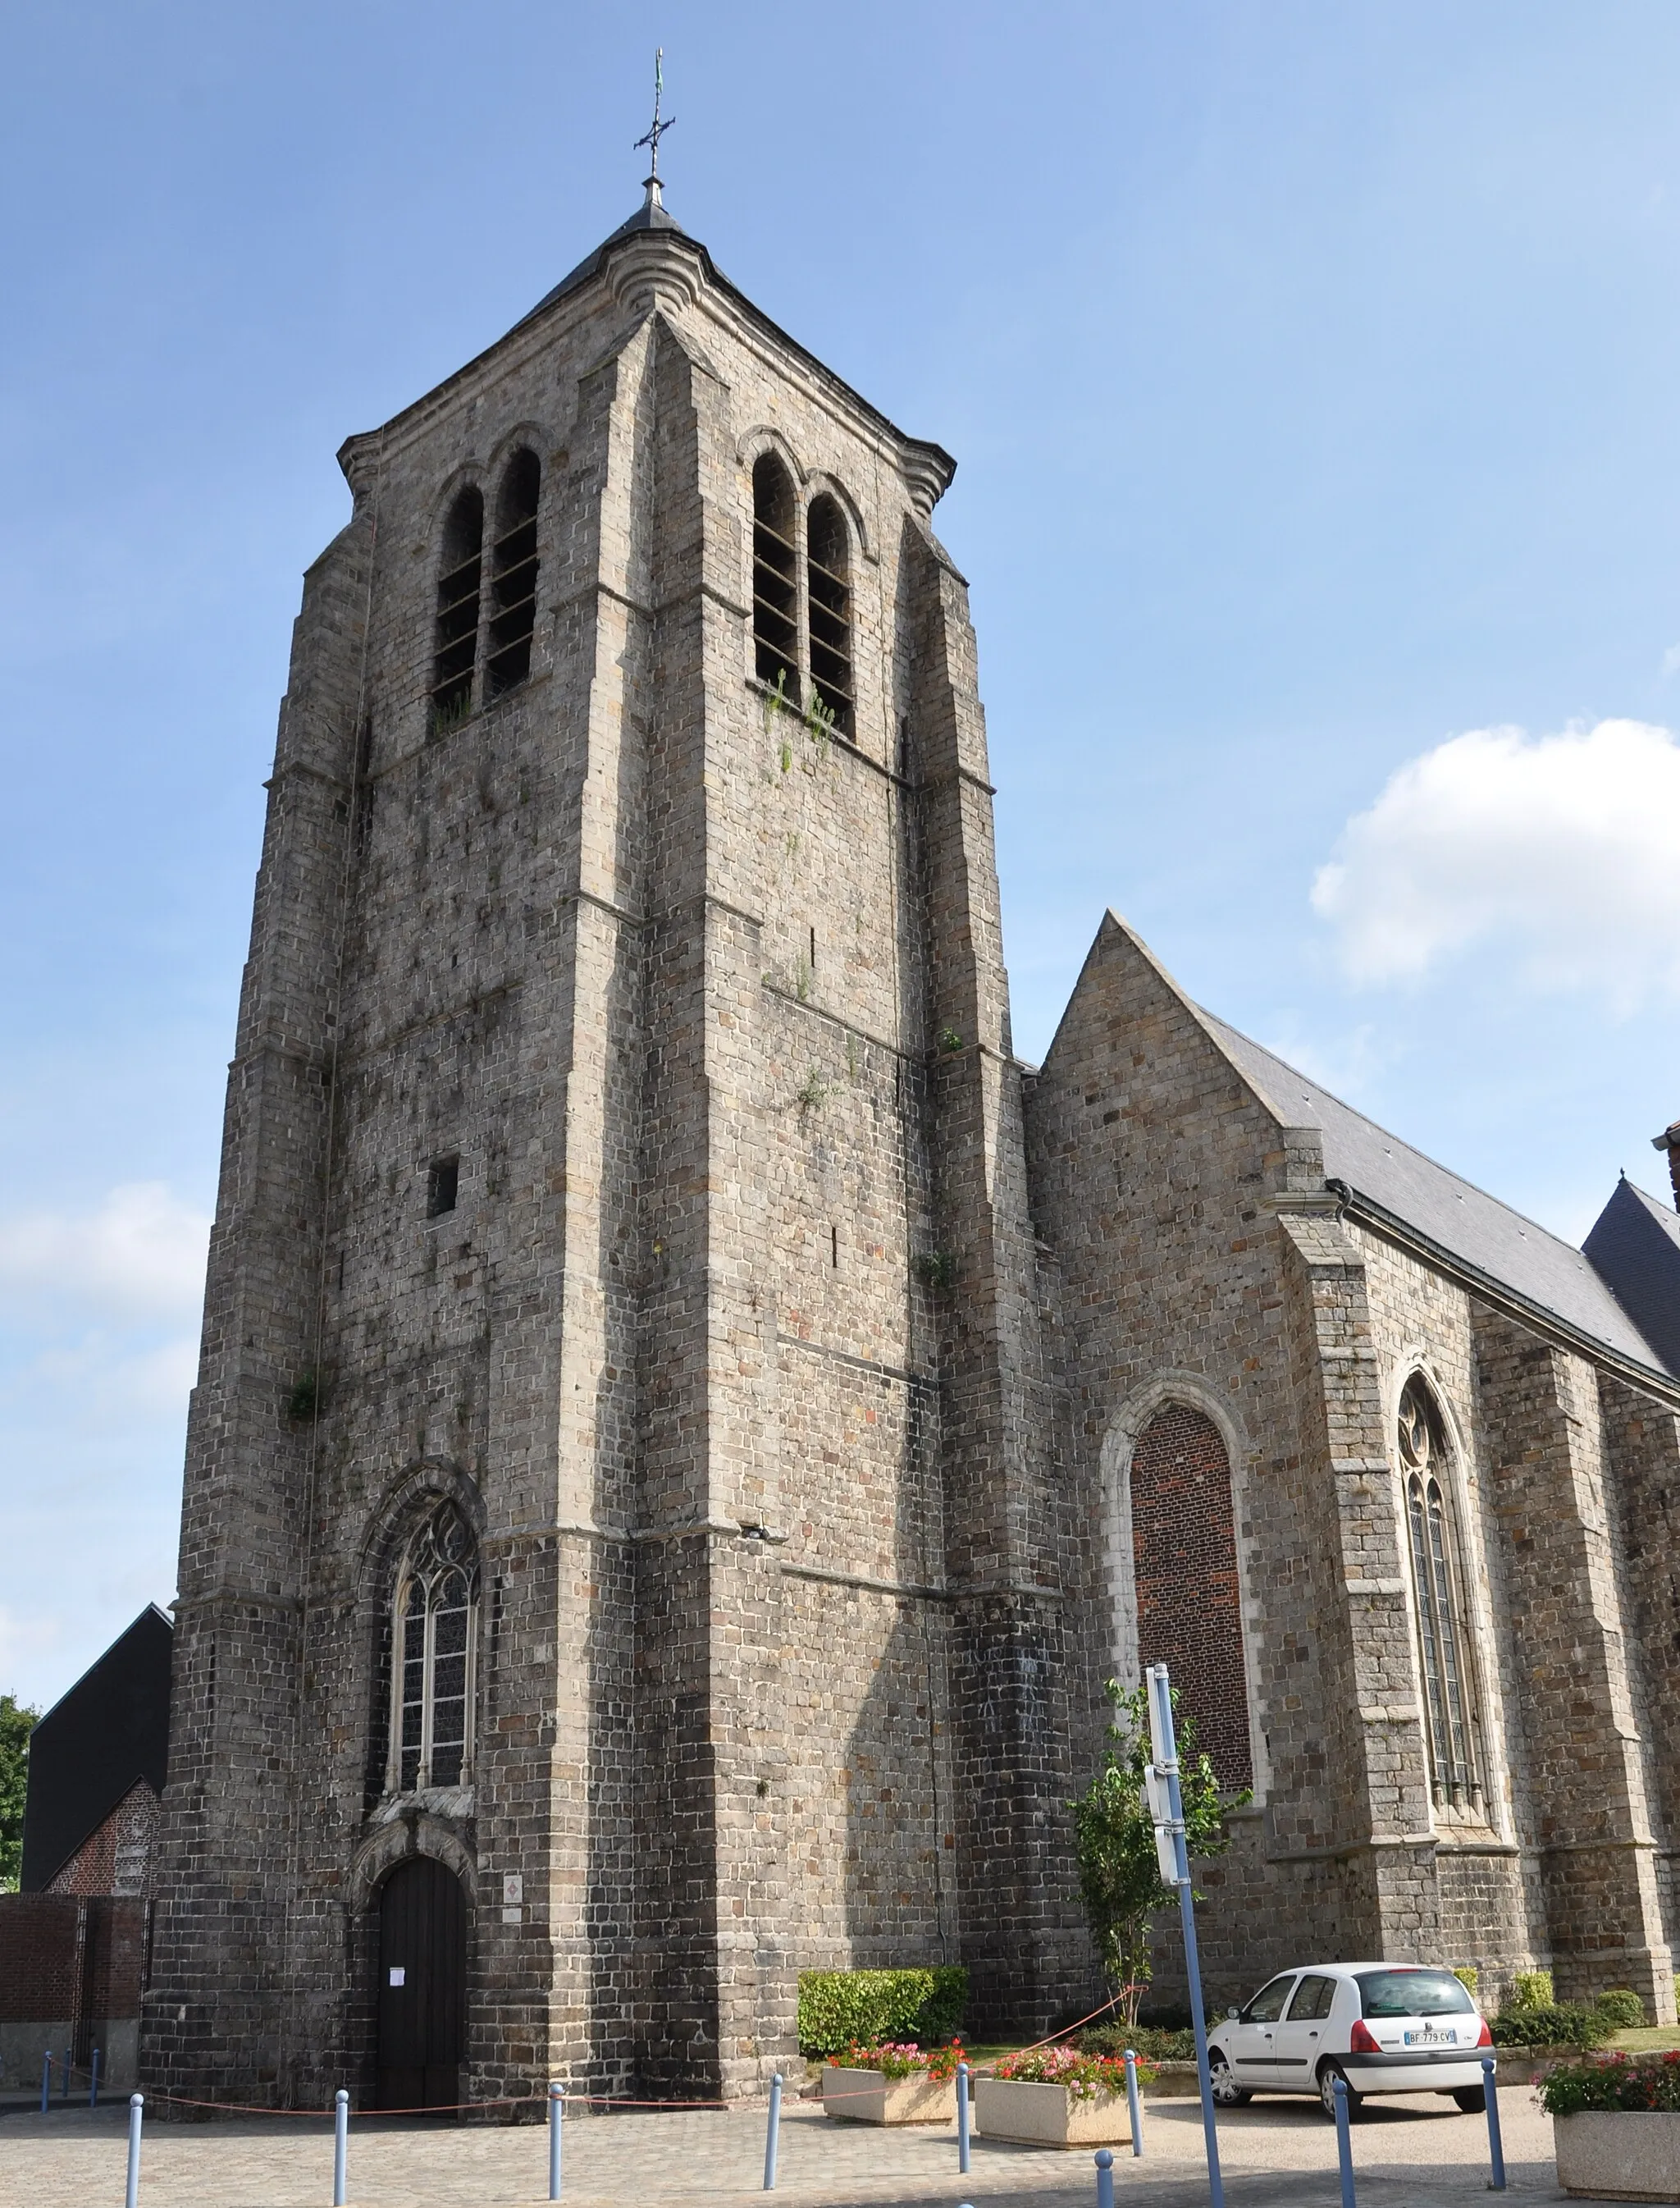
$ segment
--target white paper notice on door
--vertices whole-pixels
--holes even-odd
[[[388,1979],[390,1987],[398,1988],[404,1986],[405,1982],[405,1966],[393,1965],[389,1968]]]

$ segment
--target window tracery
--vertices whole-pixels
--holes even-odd
[[[469,1785],[471,1776],[478,1569],[475,1538],[455,1503],[445,1500],[432,1509],[412,1536],[398,1571],[393,1597],[390,1757],[387,1785],[395,1792]]]
[[[1398,1416],[1398,1436],[1412,1569],[1414,1617],[1423,1677],[1425,1720],[1434,1800],[1461,1808],[1479,1805],[1481,1790],[1475,1755],[1474,1723],[1466,1647],[1458,1544],[1446,1476],[1446,1449],[1439,1413],[1422,1379],[1413,1377],[1402,1393]]]

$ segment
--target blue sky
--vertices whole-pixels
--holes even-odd
[[[1105,903],[1123,910],[1197,997],[1503,1197],[1578,1239],[1622,1168],[1662,1191],[1650,1135],[1680,1110],[1680,12],[1659,5],[1209,4],[759,6],[293,4],[281,10],[67,2],[9,21],[0,507],[3,1129],[11,1185],[0,1237],[0,1687],[51,1700],[147,1599],[168,1599],[201,1255],[274,721],[303,568],[348,512],[333,452],[483,348],[637,203],[653,45],[667,48],[669,204],[744,291],[897,420],[959,457],[938,526],[971,581],[989,717],[1018,1047],[1041,1056]]]

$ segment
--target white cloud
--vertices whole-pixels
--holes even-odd
[[[1623,1016],[1653,998],[1680,999],[1680,746],[1666,729],[1615,719],[1534,740],[1515,727],[1476,730],[1453,738],[1397,771],[1371,807],[1347,823],[1332,860],[1317,873],[1311,897],[1315,911],[1336,931],[1338,957],[1350,979],[1363,985],[1420,981],[1442,961],[1479,944],[1515,951],[1521,980],[1535,990],[1590,990]]]
[[[0,1295],[14,1305],[45,1296],[69,1299],[100,1312],[160,1322],[177,1321],[196,1313],[202,1293],[210,1220],[176,1197],[162,1181],[126,1184],[112,1189],[96,1211],[76,1218],[56,1211],[27,1214],[0,1225]]]

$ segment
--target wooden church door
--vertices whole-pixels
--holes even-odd
[[[428,1857],[413,1857],[399,1865],[381,1890],[377,2027],[377,2105],[388,2109],[449,2106],[458,2102],[465,2028],[465,1899],[459,1881],[445,1866]]]

